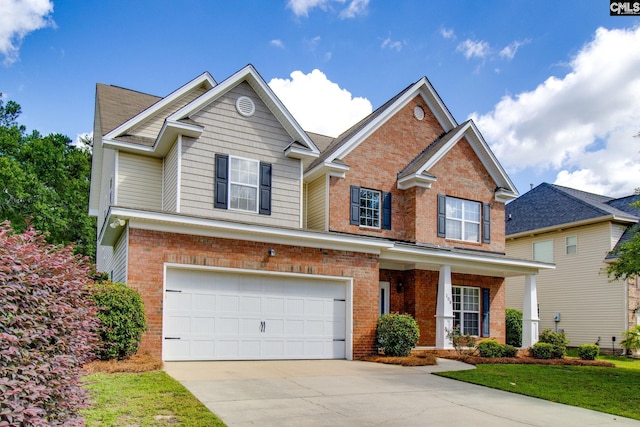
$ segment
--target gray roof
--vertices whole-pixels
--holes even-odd
[[[510,235],[592,219],[612,217],[634,221],[640,220],[640,210],[629,205],[631,203],[640,200],[640,196],[636,195],[616,199],[611,197],[599,195],[553,184],[543,183],[506,205],[506,236]]]
[[[115,86],[100,84],[96,84],[96,98],[101,128],[100,130],[102,135],[106,134],[128,120],[151,106],[163,98]]]

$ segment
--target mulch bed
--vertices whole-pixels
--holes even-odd
[[[615,364],[602,360],[584,360],[577,358],[572,358],[566,357],[562,359],[538,359],[525,355],[518,355],[518,357],[508,358],[489,358],[471,355],[460,355],[448,353],[438,355],[438,357],[461,361],[462,362],[475,365],[482,364],[526,364],[549,365],[591,366],[611,367],[615,367]]]
[[[381,355],[376,355],[364,356],[358,359],[359,360],[371,362],[407,366],[428,366],[437,364],[436,359],[437,356],[431,352],[421,351],[414,351],[409,356],[403,357],[396,357]]]
[[[87,375],[98,373],[118,373],[120,372],[135,373],[154,371],[162,369],[162,362],[152,357],[148,354],[137,354],[121,360],[96,361],[86,364],[83,368],[84,373]]]

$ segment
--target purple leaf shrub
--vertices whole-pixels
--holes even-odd
[[[29,226],[23,234],[14,234],[8,221],[0,224],[0,426],[85,425],[78,411],[87,406],[87,392],[81,387],[80,378],[82,365],[92,359],[98,339],[95,333],[99,323],[93,301],[90,297],[91,288],[90,265],[86,258],[74,254],[71,247],[62,248],[47,244],[43,235]]]

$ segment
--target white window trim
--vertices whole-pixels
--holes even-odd
[[[463,286],[453,285],[452,288],[452,298],[454,289],[461,289],[460,298],[461,296],[460,305],[460,310],[456,310],[453,307],[453,313],[460,313],[460,332],[463,336],[467,333],[464,327],[464,313],[472,313],[477,314],[478,334],[471,335],[473,336],[479,337],[481,333],[482,327],[481,320],[481,311],[482,297],[480,287]],[[473,290],[477,292],[478,302],[478,310],[476,311],[464,310],[464,289],[469,289]]]
[[[241,212],[258,213],[259,209],[260,191],[260,163],[258,160],[252,159],[236,156],[229,155],[228,180],[228,186],[227,190],[228,196],[228,210],[236,211]],[[232,198],[231,187],[233,185],[237,185],[247,187],[256,188],[256,209],[252,210],[235,208],[231,207],[231,202]],[[257,184],[255,186],[250,184],[236,182],[232,181],[231,163],[233,159],[250,162],[256,165],[257,180]]]
[[[359,210],[359,227],[373,229],[377,229],[377,230],[381,229],[382,223],[382,192],[379,190],[369,189],[371,188],[360,187],[360,196],[359,201],[362,202],[362,191],[370,191],[378,194],[378,226],[370,226],[361,224],[363,218]],[[375,210],[371,208],[372,211]]]
[[[454,197],[446,196],[445,201],[445,205],[448,200],[458,200],[462,201],[462,218],[453,218],[448,216],[446,212],[446,205],[445,208],[445,221],[457,221],[461,223],[461,234],[463,238],[459,239],[452,237],[448,235],[450,227],[445,227],[445,239],[452,240],[470,243],[480,243],[482,238],[482,203],[476,201],[458,198]],[[478,205],[479,213],[479,222],[464,219],[464,207],[465,203],[473,203]],[[478,228],[477,238],[476,240],[464,239],[464,232],[466,223],[477,224]]]
[[[573,235],[569,236],[565,236],[565,255],[574,255],[578,254],[578,244],[577,235]],[[575,244],[569,245],[568,243],[568,239],[570,238],[575,238]],[[568,252],[570,246],[575,246],[575,252],[571,253]]]

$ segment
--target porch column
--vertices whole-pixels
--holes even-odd
[[[538,342],[539,330],[539,322],[536,284],[535,275],[527,275],[525,278],[523,315],[523,325],[522,348],[528,348]]]
[[[453,349],[452,341],[447,337],[447,332],[453,330],[453,311],[452,294],[451,271],[450,265],[442,265],[439,271],[438,292],[437,297],[436,316],[436,349]]]

